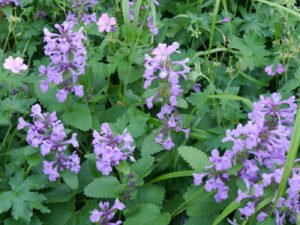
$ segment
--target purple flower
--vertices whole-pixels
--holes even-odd
[[[285,68],[283,64],[278,64],[277,68],[274,71],[273,66],[274,65],[270,65],[266,66],[264,70],[266,74],[267,73],[269,76],[273,76],[277,74],[275,73],[280,74],[281,74],[285,72]]]
[[[125,209],[125,205],[122,203],[117,199],[116,199],[113,206],[110,209],[110,203],[108,202],[101,202],[99,203],[100,211],[98,209],[94,209],[90,217],[90,221],[93,223],[97,223],[101,225],[121,225],[122,223],[122,221],[113,222],[109,222],[114,219],[117,210],[121,211]]]
[[[0,0],[0,6],[2,7],[10,4],[14,4],[15,6],[19,6],[20,4],[20,0]]]
[[[132,136],[128,132],[126,128],[121,135],[114,135],[110,128],[109,123],[104,123],[101,127],[101,132],[94,131],[93,134],[94,139],[92,143],[94,147],[94,151],[97,160],[96,164],[97,168],[103,175],[108,176],[112,172],[112,168],[120,164],[120,162],[126,160],[128,157],[132,161],[134,161],[133,153],[135,148],[133,145],[133,140]]]
[[[247,219],[252,215],[255,213],[255,206],[254,202],[248,202],[244,208],[240,208],[239,210],[241,214],[245,216],[246,220]]]
[[[152,16],[148,16],[147,21],[150,32],[154,35],[157,35],[159,32],[158,28],[154,26],[152,20],[153,22],[153,17]]]
[[[201,91],[201,84],[197,83],[193,86],[193,90],[198,93],[199,92]]]
[[[176,106],[177,104],[177,97],[183,93],[183,90],[179,84],[179,78],[182,77],[187,80],[186,74],[191,70],[186,64],[190,59],[185,59],[181,61],[174,61],[170,58],[174,53],[178,53],[179,44],[175,42],[172,45],[160,44],[152,52],[152,57],[148,54],[145,55],[145,67],[146,69],[144,75],[145,80],[144,87],[145,89],[149,87],[154,80],[159,80],[161,89],[145,101],[149,109],[153,108],[153,102],[162,102],[167,101],[163,105],[160,112],[156,116],[162,121],[163,125],[159,133],[156,138],[156,142],[162,144],[166,150],[170,150],[175,146],[172,137],[172,131],[185,133],[187,139],[189,134],[189,129],[184,129],[182,125],[182,120],[178,113]],[[160,94],[165,93],[167,94]]]
[[[231,19],[227,17],[225,17],[220,21],[223,23],[227,23],[231,21]]]
[[[40,147],[41,155],[44,156],[51,154],[52,152],[55,153],[55,160],[50,162],[45,160],[43,163],[43,170],[44,174],[48,175],[50,181],[54,181],[60,176],[59,172],[67,169],[77,174],[80,169],[80,159],[74,151],[72,155],[67,156],[63,153],[68,147],[68,145],[72,145],[73,147],[78,148],[79,146],[75,132],[72,136],[70,140],[66,140],[67,135],[66,135],[63,124],[58,119],[55,112],[49,113],[43,113],[40,105],[36,104],[32,106],[31,115],[33,123],[27,123],[23,118],[19,118],[18,129],[19,130],[27,128],[27,135],[26,139],[28,143],[34,147]]]
[[[53,83],[57,85],[61,88],[57,93],[56,97],[59,102],[64,102],[66,99],[68,94],[74,92],[76,96],[81,97],[83,96],[83,88],[77,89],[82,85],[76,85],[79,76],[84,74],[86,65],[87,53],[83,42],[86,38],[83,32],[83,28],[81,28],[75,32],[72,31],[74,25],[69,22],[65,22],[61,25],[56,24],[55,26],[59,33],[52,33],[46,28],[43,30],[45,35],[44,40],[47,44],[44,48],[46,55],[50,57],[51,63],[46,67],[42,65],[39,69],[41,76],[47,76],[46,80],[41,81],[40,88],[42,92],[47,92],[49,84]]]
[[[231,167],[242,166],[233,173],[239,179],[243,181],[247,188],[246,192],[238,190],[237,202],[244,200],[246,206],[239,209],[241,213],[246,219],[255,213],[255,205],[264,200],[265,189],[272,190],[276,196],[282,176],[290,143],[290,138],[295,116],[297,109],[294,96],[282,101],[279,93],[274,93],[269,97],[265,97],[261,96],[259,102],[253,104],[253,111],[248,114],[249,120],[245,125],[239,124],[235,129],[226,131],[226,136],[222,141],[232,143],[231,149],[226,151],[222,156],[217,149],[212,150],[210,159],[211,165],[206,167],[206,173],[194,175],[194,182],[196,186],[202,183],[202,178],[206,175],[205,189],[209,192],[216,190],[215,198],[217,202],[227,198],[226,182],[231,179],[227,172]],[[283,195],[276,207],[274,216],[276,224],[282,224],[288,216],[291,223],[295,223],[297,214],[300,208],[299,198],[300,188],[300,172],[299,168],[292,168],[292,175],[288,181],[287,194]],[[258,214],[257,221],[263,221],[266,217],[267,213],[265,211]],[[267,207],[263,210],[271,208]]]
[[[83,2],[83,0],[69,0],[69,2],[73,3],[72,6],[72,11],[76,13],[73,13],[69,11],[67,17],[67,21],[72,23],[75,25],[79,24],[78,23],[78,19],[79,19],[86,25],[87,25],[93,22],[96,22],[96,15],[97,14],[88,12],[90,11],[96,6],[97,2],[97,0],[85,0],[83,9],[82,13],[81,10]],[[78,16],[81,11],[81,13],[81,18],[78,18]]]

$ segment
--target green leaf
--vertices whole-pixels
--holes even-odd
[[[193,170],[187,170],[185,171],[172,172],[170,173],[164,174],[158,177],[157,177],[150,181],[152,183],[154,183],[165,180],[170,179],[182,177],[191,177],[193,173],[197,172]]]
[[[212,225],[216,225],[218,224],[224,219],[231,213],[235,210],[240,206],[240,203],[239,203],[235,200],[229,204],[216,219]]]
[[[69,202],[76,192],[72,191],[66,184],[61,184],[45,191],[44,195],[46,196],[47,200],[46,202],[49,203],[62,203]]]
[[[135,162],[131,167],[132,171],[136,173],[140,178],[144,178],[145,177],[151,172],[153,163],[154,163],[154,157],[149,156],[145,156],[147,157],[144,157]]]
[[[130,173],[130,168],[129,164],[125,161],[121,161],[121,162],[120,164],[116,166],[116,169],[120,172],[127,175]]]
[[[124,221],[124,225],[153,225],[168,225],[170,221],[170,215],[167,213],[161,214],[158,206],[151,204],[142,204],[137,212],[127,217],[125,223]]]
[[[108,176],[109,177],[105,177],[97,178],[93,181],[85,188],[84,193],[87,197],[100,198],[115,198],[119,196],[124,190],[125,186],[120,184],[118,180],[114,177]]]
[[[163,150],[164,150],[163,146],[155,142],[156,135],[157,135],[155,131],[153,132],[145,138],[143,142],[141,152],[143,157],[144,156],[149,156],[159,152]]]
[[[283,175],[280,182],[277,194],[276,199],[274,203],[272,211],[273,211],[279,200],[284,193],[285,192],[287,183],[290,176],[295,163],[295,159],[296,159],[300,144],[300,137],[299,139],[300,133],[300,107],[297,112],[295,121],[291,140],[288,152],[288,155],[285,164],[284,168]]]
[[[0,214],[9,210],[12,206],[13,200],[15,196],[14,196],[13,192],[9,191],[10,192],[4,192],[0,194],[0,203],[1,201],[0,208]]]
[[[69,187],[75,190],[78,189],[79,183],[78,176],[74,173],[68,170],[66,170],[61,174],[64,181]]]
[[[252,110],[252,103],[249,99],[242,97],[234,95],[228,94],[222,94],[218,95],[210,95],[206,97],[209,98],[215,98],[225,100],[234,100],[241,101],[248,106],[248,108]]]
[[[72,109],[64,114],[62,118],[64,123],[68,125],[70,125],[81,130],[86,131],[92,128],[92,118],[91,113],[88,106],[83,104],[76,103],[72,108]]]
[[[185,161],[195,170],[200,172],[205,170],[205,166],[209,165],[209,161],[207,156],[205,153],[198,149],[193,147],[183,146],[178,148],[178,152]]]
[[[158,186],[150,184],[145,184],[147,185],[144,185],[138,189],[138,193],[136,197],[136,200],[140,203],[150,203],[155,204],[160,206],[162,205],[165,194],[165,190],[162,186]]]

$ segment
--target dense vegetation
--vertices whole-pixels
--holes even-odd
[[[226,0],[40,0],[0,0],[0,225],[86,225],[90,224],[113,225],[215,225],[219,224],[246,225],[300,224],[300,161],[298,151],[300,140],[300,117],[297,113],[300,82],[299,33],[300,7],[295,0],[248,0],[242,1]]]

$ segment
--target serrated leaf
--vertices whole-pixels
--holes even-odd
[[[143,156],[149,156],[159,152],[165,149],[164,148],[162,145],[161,145],[155,142],[156,134],[156,132],[153,132],[145,138],[143,142],[141,152]]]
[[[13,192],[2,192],[4,193],[0,193],[0,203],[1,201],[0,208],[0,214],[9,210],[12,206],[13,201],[14,197]]]
[[[136,173],[140,178],[143,178],[147,176],[151,171],[152,166],[154,162],[154,158],[150,156],[145,156],[147,157],[144,157],[135,162],[131,167],[132,171]]]
[[[75,190],[78,189],[79,183],[78,176],[74,173],[68,170],[66,170],[61,174],[64,181],[69,187]]]
[[[146,184],[139,188],[138,193],[136,197],[136,200],[140,203],[150,203],[155,204],[160,206],[162,205],[165,193],[165,189],[161,186],[154,185],[150,184]]]
[[[205,153],[198,149],[193,147],[183,146],[178,148],[178,151],[182,158],[194,169],[200,172],[205,170],[205,166],[209,165],[209,161],[207,156]]]
[[[89,109],[87,105],[77,103],[76,105],[75,103],[71,110],[65,113],[62,118],[64,123],[68,125],[70,125],[81,130],[86,131],[92,128],[92,117]]]
[[[151,204],[143,204],[139,206],[139,210],[135,213],[127,217],[125,223],[124,221],[124,225],[148,225],[152,224],[159,225],[168,225],[170,221],[170,216],[168,213],[160,214],[160,210],[158,206]]]
[[[94,180],[85,188],[84,193],[87,197],[102,198],[115,198],[123,192],[125,188],[125,186],[120,184],[118,180],[114,177],[108,176],[109,177],[105,177],[97,178]]]
[[[130,173],[130,168],[129,164],[125,161],[122,161],[119,165],[116,166],[116,169],[120,172],[127,175]]]

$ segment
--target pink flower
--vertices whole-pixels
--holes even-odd
[[[268,75],[273,76],[277,73],[277,74],[281,74],[285,72],[285,68],[283,64],[278,64],[278,65],[275,71],[273,70],[273,66],[271,65],[266,66],[264,70]]]
[[[277,73],[280,74],[284,73],[285,71],[285,69],[283,65],[281,64],[279,64],[276,70]]]
[[[110,18],[108,14],[107,13],[103,13],[105,14],[102,14],[97,23],[99,32],[101,32],[101,33],[105,31],[108,32],[114,31],[114,25],[116,25],[116,19],[113,17]]]
[[[14,73],[18,74],[19,73],[23,70],[27,70],[28,66],[23,63],[24,60],[22,58],[18,57],[15,59],[11,56],[9,56],[5,61],[3,65],[5,69],[9,70]]]
[[[224,18],[222,19],[224,20],[221,20],[222,23],[226,23],[231,21],[231,19],[227,17],[226,17]]]

